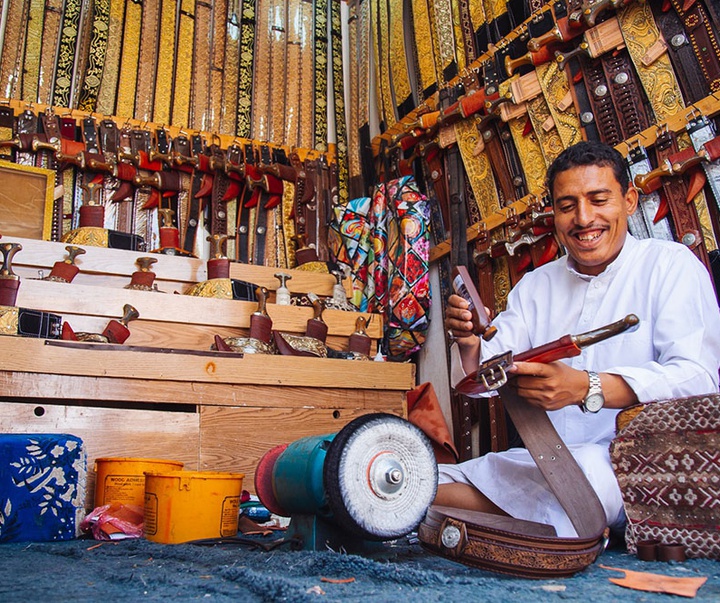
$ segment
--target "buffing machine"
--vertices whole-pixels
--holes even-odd
[[[400,417],[383,413],[363,415],[352,421],[336,434],[308,437],[270,449],[261,459],[255,472],[255,489],[260,500],[273,514],[291,518],[287,538],[291,538],[304,550],[344,549],[352,553],[370,549],[379,542],[393,540],[409,534],[418,526],[435,497],[437,488],[437,465],[430,441],[420,429]]]

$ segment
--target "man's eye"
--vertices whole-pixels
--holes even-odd
[[[561,204],[559,205],[558,206],[558,210],[565,213],[573,210],[575,205],[571,204]]]

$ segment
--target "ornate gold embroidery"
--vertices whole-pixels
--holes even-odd
[[[230,0],[228,8],[226,27],[225,56],[222,77],[222,89],[219,122],[219,129],[223,134],[235,134],[236,117],[238,108],[238,80],[240,60],[240,0]],[[228,215],[229,223],[236,223]],[[232,236],[227,242],[233,242]],[[232,257],[228,250],[228,255]]]
[[[525,126],[528,119],[527,111],[520,115],[512,118],[507,122],[518,152],[529,193],[541,194],[544,189],[547,168],[540,144],[533,128],[524,136]],[[501,83],[499,88],[501,96],[507,93],[510,87],[511,80]]]
[[[88,53],[88,63],[86,68],[77,106],[82,110],[90,112],[95,110],[103,72],[107,49],[110,12],[110,0],[96,0],[94,7],[93,28]]]
[[[110,0],[108,39],[101,81],[97,99],[97,111],[102,114],[109,115],[114,113],[119,73],[120,56],[122,47],[123,23],[123,18],[125,3],[131,0]]]
[[[666,51],[649,65],[644,65],[643,58],[649,48],[661,40],[661,35],[655,24],[651,9],[648,3],[632,3],[618,11],[618,17],[625,42],[640,79],[655,114],[656,121],[663,121],[683,108],[682,97]]]
[[[223,97],[225,70],[226,48],[227,41],[226,34],[226,23],[228,7],[228,0],[215,0],[212,4],[212,47],[211,64],[210,85],[207,110],[208,114],[207,127],[210,131],[234,135],[234,128],[227,130],[223,129],[221,119],[223,108]],[[233,114],[236,108],[232,106]]]
[[[547,165],[551,164],[564,148],[563,144],[556,127],[544,96],[539,95],[526,102],[529,115]]]
[[[190,118],[190,95],[192,80],[192,61],[178,60],[175,66],[175,77],[171,111],[172,123],[181,126],[188,126]],[[195,19],[195,0],[181,0],[177,44],[179,49],[189,49],[193,47]]]
[[[570,146],[582,140],[582,132],[579,118],[573,102],[563,103],[570,93],[570,85],[565,71],[559,68],[558,64],[553,61],[536,67],[538,78],[559,135],[565,148]]]
[[[299,120],[299,131],[296,146],[309,149],[314,148],[314,113],[315,101],[314,94],[307,93],[310,88],[304,84],[314,79],[314,72],[315,57],[313,51],[312,34],[314,30],[313,15],[313,7],[312,3],[300,1],[302,37],[298,40],[301,63],[301,69],[298,75],[300,94],[298,106]]]
[[[255,21],[256,16],[255,5],[255,0],[244,0],[242,6],[242,18],[240,32],[240,65],[238,89],[238,109],[236,129],[238,136],[247,138],[251,136],[253,77],[254,55]]]
[[[19,317],[19,309],[15,306],[0,306],[0,335],[17,335],[18,331]]]
[[[412,0],[414,28],[414,39],[417,52],[417,56],[420,79],[420,84],[423,91],[431,89],[439,80],[436,74],[435,67],[435,61],[433,43],[432,28],[428,11],[427,0]]]
[[[211,32],[212,6],[202,0],[196,0],[195,5],[195,20],[192,68],[189,122],[191,128],[202,130],[208,130],[208,116],[210,85],[212,41]]]
[[[85,245],[85,246],[108,247],[108,233],[107,229],[96,227],[82,227],[68,232],[63,235],[61,239],[62,242],[80,246]]]
[[[162,0],[162,9],[160,17],[157,69],[157,77],[155,83],[153,110],[153,120],[158,123],[165,124],[170,123],[170,112],[172,92],[172,76],[174,69],[174,52],[176,44],[175,31],[175,18],[177,6],[177,0]]]
[[[460,151],[468,180],[481,213],[481,218],[486,218],[493,213],[501,210],[496,186],[489,161],[484,151],[477,152],[480,137],[477,126],[478,118],[474,117],[458,122],[455,126],[458,147]],[[495,296],[495,310],[500,311],[504,308],[510,288],[509,266],[506,258],[498,258],[493,265],[493,276]],[[502,239],[504,235],[501,228],[490,232],[491,243]]]
[[[390,8],[389,19],[390,43],[389,54],[390,64],[395,101],[400,118],[404,117],[399,108],[407,99],[411,98],[410,82],[408,77],[407,54],[405,47],[403,12],[403,0],[389,0]]]
[[[315,4],[314,37],[314,49],[315,63],[314,76],[315,80],[314,147],[317,151],[323,152],[327,151],[328,133],[327,123],[328,119],[327,110],[327,78],[328,44],[327,40],[328,10],[327,0],[316,0]]]
[[[21,98],[32,101],[37,99],[38,87],[38,82],[40,67],[44,11],[45,9],[43,0],[30,0],[29,5],[29,18],[27,24],[24,59],[22,67],[23,74],[22,81]]]
[[[81,14],[81,0],[67,0],[65,4],[55,77],[55,83],[53,95],[53,105],[66,107],[70,106],[70,95],[73,77],[73,71],[79,23]]]

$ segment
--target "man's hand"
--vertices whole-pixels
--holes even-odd
[[[472,332],[473,325],[471,321],[472,315],[467,301],[459,295],[453,294],[449,297],[446,311],[445,326],[448,332],[455,340],[458,346],[464,370],[467,375],[478,368],[480,354],[480,338]]]
[[[507,371],[514,376],[509,382],[510,386],[515,388],[518,394],[524,398],[531,404],[547,410],[556,410],[569,405],[577,405],[586,396],[589,385],[588,376],[585,371],[574,369],[562,362],[557,361],[551,363],[517,362]]]

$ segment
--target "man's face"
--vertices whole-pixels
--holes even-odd
[[[590,165],[571,168],[557,174],[552,190],[556,233],[559,240],[576,263],[578,272],[590,275],[599,275],[617,257],[623,247],[627,231],[627,219],[637,208],[638,194],[635,188],[630,187],[624,196],[611,167]]]

